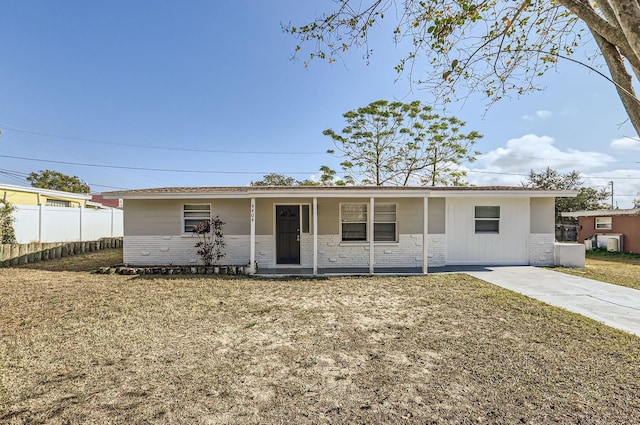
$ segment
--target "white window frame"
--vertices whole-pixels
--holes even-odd
[[[610,217],[596,217],[595,220],[594,226],[596,230],[611,230],[612,228],[612,217],[608,216]]]
[[[501,207],[498,205],[474,205],[474,234],[483,235],[493,235],[500,234]],[[497,217],[478,217],[476,210],[479,207],[485,207],[496,208],[498,209],[498,213]],[[478,231],[477,226],[478,222],[497,222],[497,231]]]
[[[341,243],[364,243],[368,241],[369,226],[368,225],[369,218],[368,211],[368,204],[364,202],[349,202],[345,203],[339,203],[339,227],[340,239]],[[343,240],[343,224],[344,224],[342,216],[343,216],[343,207],[348,205],[357,205],[366,207],[364,208],[365,217],[364,221],[351,221],[346,223],[350,223],[365,224],[365,238],[360,240]]]
[[[340,242],[342,243],[349,244],[368,243],[370,238],[369,233],[369,222],[370,218],[369,213],[369,203],[363,202],[346,202],[339,204],[339,226]],[[374,210],[373,220],[374,232],[374,243],[379,244],[390,244],[397,243],[399,238],[398,225],[398,203],[394,202],[382,202],[380,203],[374,203]],[[343,222],[342,218],[344,205],[363,205],[365,208],[365,213],[366,217],[364,222],[349,222],[352,223],[359,223],[365,225],[365,238],[360,240],[343,240]],[[393,223],[395,228],[394,231],[394,240],[384,240],[386,241],[375,240],[375,224],[388,224]],[[395,209],[395,221],[376,221],[375,216],[375,209],[379,206],[388,206],[393,205]]]
[[[210,203],[186,203],[182,205],[181,220],[181,235],[191,235],[194,233],[185,231],[186,225],[186,220],[188,219],[190,220],[197,219],[201,222],[207,220],[212,220],[212,209]],[[208,206],[209,210],[205,214],[205,210],[191,210],[189,211],[185,208],[188,206]],[[201,211],[204,213],[200,216],[190,216],[188,217],[184,214],[187,212],[195,212],[197,211]]]
[[[301,203],[299,205],[300,213],[299,211],[300,221],[300,234],[311,234],[312,227],[312,223],[311,204],[309,203]],[[307,228],[305,232],[304,228],[304,218],[305,214],[303,214],[304,210],[303,206],[307,206]]]
[[[58,207],[71,207],[71,201],[66,200],[62,200],[50,198],[46,200],[45,206]]]
[[[374,243],[398,243],[398,204],[391,202],[382,202],[380,203],[374,203],[374,214],[373,218],[374,230]],[[394,236],[393,240],[375,240],[375,224],[390,224],[392,223],[394,224]],[[376,221],[376,213],[375,209],[380,206],[391,206],[392,204],[394,207],[394,215],[395,221]]]

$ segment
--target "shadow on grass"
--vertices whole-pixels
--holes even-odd
[[[18,268],[58,272],[92,272],[96,270],[100,267],[117,265],[122,263],[123,260],[121,247],[113,249],[108,249],[59,258],[32,263],[13,267]]]

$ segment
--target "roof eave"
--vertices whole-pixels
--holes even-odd
[[[597,210],[585,211],[561,212],[561,217],[571,217],[575,218],[582,217],[592,217],[599,216],[597,217],[608,216],[631,216],[640,215],[640,209],[629,209],[615,210],[608,209],[610,210]]]
[[[105,199],[232,199],[261,198],[304,198],[315,197],[319,198],[338,197],[367,198],[405,198],[428,197],[465,197],[490,196],[519,197],[572,197],[577,195],[578,191],[572,190],[549,190],[521,189],[469,188],[465,190],[441,188],[403,188],[385,187],[369,188],[339,187],[279,188],[259,189],[248,187],[240,190],[223,190],[219,191],[205,190],[189,192],[185,191],[147,191],[141,192],[131,191],[107,192],[102,194]]]
[[[87,200],[91,199],[91,195],[74,193],[70,192],[47,189],[38,188],[34,187],[28,187],[6,184],[0,184],[0,190],[3,188],[14,191],[18,192],[31,193],[38,193],[42,195],[52,196],[73,199],[83,200]]]

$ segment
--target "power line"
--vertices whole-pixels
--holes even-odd
[[[290,151],[244,151],[222,150],[200,149],[192,148],[156,146],[110,142],[106,141],[73,137],[62,136],[51,134],[13,128],[4,128],[0,127],[3,130],[13,131],[22,133],[42,136],[67,140],[80,141],[84,142],[117,146],[121,146],[170,151],[197,152],[205,153],[232,154],[272,155],[315,155],[326,154],[326,152],[312,152]]]
[[[12,170],[0,169],[0,173],[15,180],[21,182],[19,183],[24,183],[24,180],[31,174]],[[90,182],[86,182],[89,186],[94,187],[100,187],[125,190],[128,188],[109,185],[104,185]]]
[[[305,152],[299,151],[243,151],[189,148],[157,146],[134,144],[122,143],[100,140],[58,135],[16,128],[6,123],[4,127],[0,127],[0,129],[7,131],[11,131],[54,138],[65,140],[71,140],[84,142],[117,146],[122,146],[156,150],[191,152],[226,154],[272,155],[323,155],[327,153],[326,151],[322,152],[316,151]],[[562,161],[566,158],[541,157],[521,155],[509,155],[512,157],[524,159],[553,160]],[[585,162],[592,162],[601,163],[602,160],[585,158],[580,161]],[[616,163],[625,164],[636,164],[640,163],[639,161],[616,161]],[[634,139],[628,136],[623,136],[627,138]]]
[[[0,157],[14,159],[38,162],[83,166],[101,168],[105,168],[148,171],[169,172],[175,172],[201,174],[227,174],[250,175],[263,175],[273,173],[273,171],[225,171],[203,170],[179,169],[150,168],[144,167],[137,167],[97,164],[39,159],[5,155],[0,155]],[[497,175],[509,175],[526,177],[530,174],[519,173],[499,172],[495,172],[475,170],[467,170],[468,173],[490,174]],[[640,180],[640,177],[595,176],[581,175],[584,178],[623,180]],[[288,172],[280,172],[277,174],[293,175],[295,174],[300,175],[317,173],[317,171],[292,171]]]
[[[143,167],[120,166],[112,165],[96,164],[49,160],[33,158],[29,158],[5,155],[0,155],[0,157],[7,158],[38,162],[83,166],[101,168],[151,171],[166,172],[194,173],[197,174],[233,174],[256,175],[263,175],[272,173],[272,171],[224,171],[202,170],[178,169],[149,168]],[[310,172],[308,171],[294,171],[290,172],[282,172],[282,174],[292,175],[293,174],[310,174],[317,173],[317,171]]]
[[[0,170],[0,174],[4,174],[5,175],[9,178],[17,182],[22,183],[24,182],[24,178],[22,177],[17,173],[8,172],[3,170]]]

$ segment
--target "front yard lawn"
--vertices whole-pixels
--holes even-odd
[[[59,271],[51,261],[45,270],[25,268],[0,269],[0,423],[502,423],[640,423],[640,338],[460,274],[445,274],[416,277],[352,278],[267,280],[231,278],[96,275],[81,271]]]
[[[597,251],[587,251],[586,256],[586,268],[555,268],[554,270],[587,278],[637,289],[640,289],[640,256],[636,254],[617,253],[595,250]]]

